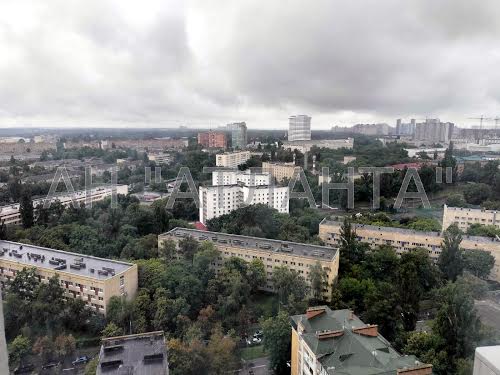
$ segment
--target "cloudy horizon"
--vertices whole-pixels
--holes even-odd
[[[407,0],[317,1],[310,4],[303,1],[272,2],[259,0],[181,1],[96,1],[50,0],[43,2],[21,1],[0,3],[0,127],[44,127],[214,127],[237,121],[246,121],[250,128],[285,129],[290,115],[303,113],[312,116],[312,129],[321,130],[360,123],[385,122],[394,127],[396,119],[436,117],[463,126],[477,125],[479,121],[468,118],[481,116],[500,117],[500,44],[500,2],[493,0],[484,0],[479,3],[462,0]]]

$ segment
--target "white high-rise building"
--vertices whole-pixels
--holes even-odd
[[[311,140],[311,117],[304,115],[294,115],[289,118],[289,122],[288,141]]]
[[[288,187],[279,187],[270,185],[270,173],[256,173],[233,171],[217,171],[212,173],[212,178],[213,186],[201,186],[199,190],[200,198],[200,203],[199,214],[200,220],[204,225],[209,220],[220,216],[247,205],[256,204],[265,204],[277,210],[281,213],[289,213],[289,196]]]
[[[244,171],[218,171],[212,173],[212,185],[216,186],[221,185],[227,186],[228,185],[237,185],[238,183],[243,184],[249,186],[256,186],[269,185],[271,181],[270,174],[269,172],[259,173],[252,173],[248,170]]]

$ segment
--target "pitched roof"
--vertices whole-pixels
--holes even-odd
[[[377,326],[365,324],[349,310],[337,310],[333,311],[326,306],[321,306],[302,315],[296,315],[291,317],[293,327],[307,344],[325,370],[330,374],[368,375],[377,374],[396,374],[398,369],[418,367],[422,365],[415,356],[403,356],[396,351],[384,337],[378,334]]]

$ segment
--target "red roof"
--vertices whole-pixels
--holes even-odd
[[[193,225],[195,225],[195,229],[205,231],[207,231],[207,227],[202,223],[198,221]]]

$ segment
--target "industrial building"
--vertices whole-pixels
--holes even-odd
[[[109,300],[112,296],[118,296],[130,299],[134,297],[138,284],[137,265],[119,261],[112,260],[21,243],[6,241],[0,241],[0,283],[3,287],[8,287],[8,283],[15,278],[16,274],[25,268],[34,268],[40,282],[46,282],[55,275],[59,276],[61,286],[65,292],[65,296],[69,298],[78,298],[86,302],[87,306],[97,312],[105,314]]]
[[[339,263],[339,253],[336,249],[329,247],[254,237],[191,229],[176,228],[168,232],[160,235],[158,239],[160,248],[165,240],[171,239],[177,242],[187,237],[191,237],[200,242],[209,241],[213,243],[220,252],[219,256],[211,265],[215,270],[219,270],[223,265],[225,259],[236,257],[249,262],[255,259],[260,259],[265,265],[267,280],[264,290],[274,292],[272,281],[273,270],[277,267],[284,266],[296,271],[308,282],[309,268],[319,262],[327,274],[327,282],[323,289],[325,299],[330,300],[332,284],[337,279]]]

